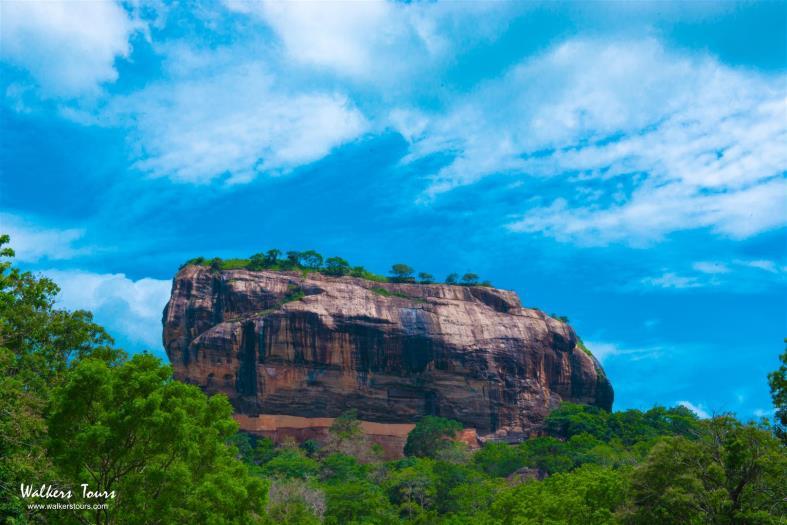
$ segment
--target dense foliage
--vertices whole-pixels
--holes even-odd
[[[249,467],[272,479],[273,488],[298,483],[302,490],[288,499],[278,499],[278,511],[291,516],[308,510],[309,517],[287,523],[323,523],[470,524],[504,525],[525,524],[611,524],[712,523],[716,524],[783,523],[787,517],[785,478],[787,459],[784,447],[768,427],[760,424],[744,424],[727,415],[703,421],[684,407],[610,413],[590,407],[565,403],[547,418],[547,435],[530,439],[520,444],[488,443],[475,453],[451,439],[461,427],[457,422],[437,417],[424,417],[409,436],[404,460],[382,462],[352,423],[354,414],[345,414],[331,432],[331,437],[323,449],[288,443],[276,447],[269,439],[242,438]],[[336,441],[344,442],[343,451],[337,451]]]
[[[197,257],[186,261],[183,266],[190,265],[208,266],[215,270],[247,269],[254,271],[264,270],[299,271],[305,274],[316,272],[331,276],[350,276],[378,282],[431,284],[436,282],[431,274],[423,272],[418,273],[418,278],[415,277],[415,270],[407,264],[401,263],[393,264],[388,276],[376,274],[361,266],[353,266],[346,260],[337,256],[325,258],[314,250],[300,251],[288,251],[283,258],[282,250],[272,249],[262,253],[257,253],[246,259],[229,259]],[[443,282],[450,285],[479,286],[491,286],[490,281],[481,281],[477,274],[468,272],[461,277],[455,273],[449,274]]]
[[[0,263],[0,469],[0,517],[3,523],[17,524],[32,523],[160,524],[182,523],[241,524],[264,521],[267,481],[251,474],[228,441],[237,430],[227,398],[205,396],[199,389],[173,380],[171,368],[147,353],[128,359],[101,327],[95,324],[89,311],[68,312],[54,307],[58,286],[48,279],[23,272],[6,260]],[[31,485],[38,489],[43,483],[53,490],[73,493],[69,499],[22,498],[21,485]],[[56,502],[75,504],[109,503],[106,508],[59,511],[38,510],[27,505]],[[15,254],[4,246],[9,237],[1,236],[0,255],[7,259]],[[83,491],[82,483],[101,496],[94,498]]]
[[[768,379],[771,391],[772,400],[775,407],[776,432],[785,443],[787,443],[787,348],[779,357],[781,363],[779,368],[768,375]],[[784,342],[787,343],[787,338]]]
[[[416,427],[409,434],[404,449],[404,453],[409,456],[428,457],[434,457],[441,452],[452,443],[451,439],[462,429],[462,425],[458,422],[453,420],[432,416],[424,416]]]
[[[546,418],[545,434],[517,444],[489,443],[474,451],[455,439],[461,424],[439,417],[424,417],[408,437],[405,458],[384,462],[381,448],[367,439],[353,410],[335,419],[325,442],[275,442],[238,433],[225,396],[207,396],[198,389],[172,380],[171,369],[149,353],[127,358],[88,313],[58,310],[53,302],[58,287],[46,278],[20,271],[7,261],[0,263],[0,460],[0,519],[11,524],[46,523],[146,524],[150,523],[388,525],[411,524],[460,525],[601,524],[787,524],[787,447],[766,421],[745,424],[728,415],[702,420],[684,407],[608,412],[592,407],[565,403]],[[28,506],[42,498],[21,498],[19,486],[26,483],[73,490],[72,504],[98,500],[83,497],[79,484],[88,483],[92,491],[115,494],[104,510],[41,511]],[[289,262],[343,273],[349,266],[345,260],[287,253]],[[781,368],[769,376],[778,418],[784,415],[786,353]],[[266,265],[279,264],[281,253],[266,253],[254,260]],[[400,268],[402,278],[411,279],[412,269]],[[7,259],[14,254],[6,247],[0,254]]]

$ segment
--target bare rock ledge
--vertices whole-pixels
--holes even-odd
[[[198,385],[209,393],[226,393],[235,408],[237,419],[245,431],[280,438],[289,435],[301,439],[324,437],[333,418],[349,408],[357,409],[365,431],[392,455],[398,454],[411,427],[422,415],[437,415],[461,421],[468,430],[461,439],[519,441],[541,430],[545,416],[563,400],[611,409],[614,392],[597,360],[577,347],[577,338],[570,326],[535,309],[523,308],[516,293],[487,287],[380,283],[351,277],[330,277],[315,273],[234,270],[214,271],[207,267],[191,265],[183,267],[174,278],[171,297],[163,313],[163,341],[177,379]]]

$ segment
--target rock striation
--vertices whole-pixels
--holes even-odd
[[[287,416],[304,419],[297,426],[305,429],[312,418],[317,426],[350,408],[357,408],[359,419],[400,434],[424,415],[437,415],[458,420],[476,431],[480,439],[517,441],[539,431],[548,412],[564,400],[611,409],[613,390],[596,358],[580,349],[572,327],[535,309],[522,307],[516,293],[487,287],[380,283],[352,277],[331,277],[316,273],[234,270],[217,271],[200,265],[183,266],[174,278],[171,297],[163,313],[163,341],[177,379],[198,385],[208,392],[227,394],[243,427],[250,431],[275,432],[275,422]]]

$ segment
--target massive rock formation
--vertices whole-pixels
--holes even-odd
[[[251,431],[274,433],[276,421],[297,421],[294,427],[327,427],[329,420],[349,408],[356,408],[360,419],[403,435],[420,416],[431,414],[456,419],[477,432],[481,439],[517,440],[538,432],[547,413],[564,399],[611,409],[613,391],[597,360],[577,346],[577,338],[570,326],[535,309],[523,308],[514,292],[485,287],[381,283],[350,277],[330,277],[315,273],[233,270],[215,271],[203,266],[189,265],[181,269],[174,279],[171,298],[164,311],[164,345],[178,379],[196,384],[210,392],[224,392],[235,406],[241,426]]]

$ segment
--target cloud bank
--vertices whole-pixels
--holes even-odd
[[[73,96],[96,92],[102,83],[115,81],[118,75],[114,60],[128,57],[130,52],[129,37],[139,26],[122,7],[112,1],[61,2],[5,1],[0,4],[0,59],[27,70],[48,96]]]
[[[58,306],[71,310],[84,309],[92,311],[97,322],[106,328],[118,340],[118,344],[134,350],[147,349],[159,355],[164,356],[161,340],[161,318],[163,309],[170,296],[171,281],[146,278],[135,280],[130,279],[123,274],[102,274],[73,270],[61,270],[53,269],[43,271],[44,275],[54,280],[62,288],[57,300]]]
[[[89,248],[79,247],[75,244],[84,236],[84,230],[79,228],[60,229],[40,225],[36,223],[8,213],[0,213],[0,234],[8,234],[10,238],[9,246],[14,249],[16,260],[24,262],[37,262],[43,259],[56,260],[64,260],[89,253]]]
[[[538,203],[509,225],[511,231],[542,235],[586,245],[601,245],[621,241],[638,245],[652,243],[675,231],[702,228],[739,240],[787,224],[783,200],[787,192],[787,107],[783,88],[785,76],[763,76],[730,68],[707,56],[691,58],[665,49],[658,41],[607,42],[596,40],[571,40],[513,68],[505,76],[456,101],[445,114],[409,113],[420,117],[418,134],[405,125],[401,133],[412,141],[411,161],[437,154],[452,153],[453,160],[434,174],[425,194],[427,199],[500,173],[523,180],[554,178],[567,190],[559,199],[536,195]]]

